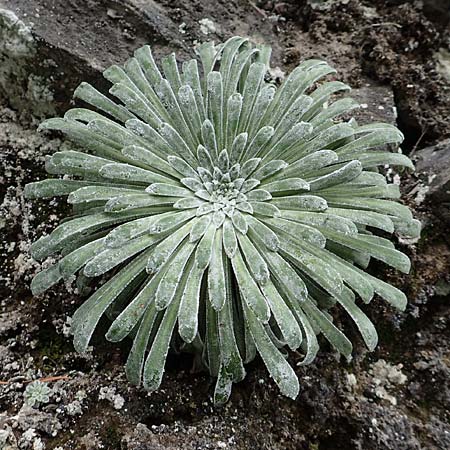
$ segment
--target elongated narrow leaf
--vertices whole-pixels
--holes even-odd
[[[158,310],[164,309],[171,303],[174,298],[180,283],[183,273],[183,271],[194,249],[194,245],[190,243],[185,243],[171,262],[170,266],[162,278],[156,293],[155,303]]]
[[[313,321],[314,321],[326,338],[341,354],[347,358],[351,356],[352,348],[352,344],[344,334],[328,319],[326,315],[322,312],[309,300],[306,300],[302,306],[302,308],[307,316]]]
[[[300,345],[302,341],[302,333],[298,324],[293,314],[275,286],[270,281],[261,287],[261,289],[268,302],[270,308],[281,331],[286,342],[292,350],[296,350]]]
[[[236,251],[235,257],[231,259],[234,273],[238,281],[243,298],[246,304],[254,313],[259,320],[266,324],[270,317],[270,311],[267,302],[247,268],[240,251]]]
[[[84,275],[91,277],[95,277],[105,273],[124,261],[152,245],[160,239],[154,236],[148,236],[145,238],[138,238],[119,248],[109,248],[100,253],[87,264],[84,269]]]
[[[248,321],[251,334],[259,353],[261,356],[272,377],[277,384],[283,394],[291,398],[295,398],[298,394],[299,388],[299,383],[295,373],[282,354],[278,350],[272,342],[255,314],[248,308],[246,308],[246,317]]]
[[[132,384],[137,385],[141,384],[143,365],[144,367],[145,354],[150,338],[151,331],[158,313],[153,303],[152,302],[144,313],[144,317],[140,324],[127,360],[125,367],[126,374],[128,379]]]
[[[33,279],[30,286],[32,291],[33,295],[38,295],[44,292],[52,286],[57,283],[61,280],[62,276],[60,272],[58,264],[55,264],[44,270],[38,273]]]
[[[223,252],[222,233],[220,228],[215,234],[212,251],[211,260],[208,270],[208,295],[214,309],[220,311],[223,307],[226,300],[227,290],[225,272]]]
[[[104,238],[100,238],[102,239],[95,240],[84,245],[71,252],[60,260],[58,265],[61,276],[65,279],[67,279],[73,275],[85,265],[89,261],[100,252],[100,251],[104,246]]]
[[[265,261],[258,251],[247,236],[239,234],[238,236],[239,244],[248,267],[252,275],[256,282],[260,285],[265,285],[269,280],[269,270]]]
[[[48,179],[41,181],[32,183],[25,185],[24,196],[29,199],[46,198],[67,195],[84,187],[92,187],[92,182],[60,179]]]
[[[350,291],[347,288],[341,295],[337,297],[338,302],[340,303],[353,320],[358,328],[363,338],[365,343],[370,351],[373,351],[376,346],[378,342],[378,336],[375,328],[372,322],[368,318],[355,303]]]
[[[177,293],[177,297],[166,310],[157,332],[149,353],[145,361],[143,372],[143,384],[146,389],[150,391],[154,391],[160,386],[163,374],[165,361],[168,353],[169,345],[175,325],[179,307],[181,294]],[[183,286],[182,282],[179,286]]]
[[[119,273],[112,278],[95,292],[83,305],[78,308],[73,317],[73,324],[72,329],[74,336],[74,345],[78,352],[85,352],[94,331],[101,317],[109,306],[114,302],[127,286],[130,283],[140,275],[141,275],[145,266],[146,255],[145,253],[122,269]]]

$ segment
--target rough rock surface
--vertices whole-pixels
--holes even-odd
[[[423,148],[415,154],[417,175],[420,177],[420,182],[418,192],[422,192],[423,199],[430,202],[431,206],[437,210],[445,217],[450,220],[450,139],[447,139],[434,146]]]
[[[397,113],[394,100],[394,95],[392,89],[385,85],[367,82],[361,87],[352,89],[350,96],[361,104],[361,108],[354,113],[353,116],[359,123],[380,122],[380,121],[390,123],[396,125]]]
[[[186,355],[170,355],[162,388],[151,395],[126,383],[122,368],[128,344],[112,346],[96,333],[93,352],[82,357],[74,352],[67,331],[71,316],[82,300],[70,286],[60,286],[40,298],[33,298],[27,286],[41,265],[30,258],[28,248],[37,235],[52,229],[68,209],[61,200],[32,204],[21,197],[24,184],[43,177],[43,156],[64,146],[58,136],[42,136],[35,131],[40,118],[63,112],[71,102],[72,91],[82,79],[106,89],[100,72],[111,63],[120,63],[144,43],[151,43],[158,55],[176,51],[180,59],[187,57],[196,41],[207,39],[222,40],[236,33],[270,43],[274,48],[273,63],[279,77],[308,56],[325,58],[337,67],[340,78],[354,86],[353,96],[368,107],[359,109],[357,121],[382,120],[395,123],[397,109],[399,125],[408,138],[403,151],[415,150],[415,155],[427,154],[425,148],[449,136],[450,87],[433,58],[441,48],[448,48],[449,35],[440,1],[411,2],[378,0],[373,2],[350,0],[321,2],[296,1],[123,0],[0,0],[0,75],[0,166],[0,247],[0,449],[140,449],[210,449],[331,450],[450,449],[450,308],[450,245],[447,226],[420,189],[422,164],[416,174],[388,172],[388,176],[404,181],[404,197],[424,225],[422,237],[417,243],[399,242],[413,259],[412,276],[401,276],[376,264],[371,269],[406,291],[410,302],[405,313],[397,313],[377,299],[365,308],[380,332],[380,346],[369,355],[361,344],[356,345],[353,362],[340,361],[325,345],[313,365],[295,368],[301,382],[301,393],[295,402],[281,397],[259,361],[250,365],[248,377],[234,388],[230,402],[221,409],[211,406],[211,380],[203,373],[190,373],[192,362]],[[24,402],[23,392],[30,381],[41,378],[52,388],[49,402],[30,409]],[[358,334],[344,317],[340,318],[354,341]],[[292,354],[290,360],[294,366],[300,355]],[[445,146],[441,156],[448,159],[449,149]],[[426,155],[423,165],[432,160]]]

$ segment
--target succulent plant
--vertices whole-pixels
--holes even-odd
[[[357,303],[369,303],[376,293],[396,308],[403,309],[407,300],[401,291],[364,271],[373,257],[405,273],[410,270],[410,260],[376,232],[418,235],[419,225],[407,207],[395,201],[400,197],[398,184],[388,184],[376,166],[396,165],[412,168],[411,161],[401,153],[385,151],[384,145],[401,143],[403,134],[393,126],[381,123],[359,125],[347,114],[359,105],[349,97],[329,103],[334,94],[350,89],[340,81],[319,81],[336,71],[325,62],[313,59],[301,63],[278,88],[266,80],[271,48],[251,45],[246,38],[234,37],[223,44],[204,43],[197,50],[202,66],[194,59],[184,62],[180,71],[174,54],[163,58],[160,71],[148,46],[138,49],[124,67],[112,66],[103,73],[112,84],[109,97],[83,82],[74,94],[94,109],[77,108],[69,110],[64,117],[45,120],[40,129],[62,131],[77,147],[52,154],[45,162],[48,173],[64,176],[28,184],[25,193],[30,198],[68,195],[74,215],[32,245],[32,254],[38,261],[59,253],[60,260],[33,278],[32,290],[37,295],[62,279],[69,280],[78,273],[78,287],[86,286],[91,278],[110,274],[108,278],[75,313],[72,322],[75,349],[84,352],[103,313],[113,320],[105,337],[114,343],[130,336],[134,341],[125,367],[129,381],[153,391],[160,386],[169,347],[196,353],[217,381],[214,398],[219,403],[228,400],[232,384],[245,378],[244,365],[259,354],[284,395],[295,398],[300,385],[284,349],[300,349],[304,356],[301,364],[311,363],[319,348],[317,335],[322,334],[340,354],[350,358],[353,344],[333,322],[333,314],[339,305],[354,321],[370,351],[377,345],[376,329]]]
[[[52,390],[48,387],[47,383],[37,380],[27,385],[24,394],[24,401],[26,405],[31,407],[38,406],[42,403],[48,403],[49,401]]]

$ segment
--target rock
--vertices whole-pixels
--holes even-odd
[[[390,407],[385,407],[368,402],[360,404],[360,420],[364,425],[358,427],[357,437],[354,441],[355,447],[352,447],[359,450],[367,450],[367,433],[375,445],[369,448],[384,449],[409,450],[420,450],[422,447],[415,433],[413,421],[406,415],[401,413]]]
[[[417,188],[416,201],[417,203],[417,195],[423,196],[419,199],[428,202],[444,217],[450,219],[450,139],[447,139],[434,146],[428,147],[417,151],[415,155],[416,160],[416,173],[420,179],[419,187]]]
[[[383,359],[381,359],[372,364],[372,370],[373,374],[380,382],[384,384],[389,383],[393,385],[398,384],[403,384],[407,381],[407,377],[402,373],[403,364],[399,364],[396,366],[391,365]]]
[[[52,91],[45,77],[33,67],[38,56],[37,45],[35,38],[32,33],[30,27],[20,20],[14,12],[8,10],[0,9],[0,96],[6,98],[12,107],[19,110],[25,108],[38,117],[54,113]],[[43,59],[42,65],[47,64]]]
[[[441,48],[435,55],[438,64],[437,65],[437,69],[442,76],[448,81],[450,82],[450,53],[447,49]]]
[[[450,283],[442,279],[439,279],[435,287],[436,293],[436,295],[441,297],[445,297],[450,295]]]
[[[122,440],[122,445],[128,450],[176,450],[175,447],[163,445],[158,442],[159,441],[156,435],[149,430],[146,425],[139,423],[132,432],[125,434]]]
[[[123,397],[119,394],[116,394],[116,388],[112,386],[105,386],[100,389],[100,390],[98,398],[100,400],[106,400],[110,401],[113,405],[115,409],[120,410],[123,406],[125,401]]]
[[[5,97],[9,104],[26,116],[40,118],[65,112],[69,107],[74,89],[83,81],[87,81],[106,93],[110,84],[101,75],[102,71],[113,64],[122,63],[130,57],[136,49],[147,43],[151,46],[156,59],[175,51],[180,61],[193,57],[193,44],[212,39],[222,41],[236,34],[250,37],[256,42],[266,42],[271,44],[273,49],[273,65],[280,64],[282,46],[279,39],[274,38],[271,23],[247,12],[254,11],[251,5],[245,3],[230,9],[229,2],[177,2],[162,2],[143,0],[124,0],[120,2],[106,2],[99,0],[0,0],[0,34],[0,78],[5,69],[8,75],[3,87],[0,79],[0,97]]]
[[[113,63],[122,63],[141,45],[150,44],[156,54],[166,54],[175,49],[181,54],[183,47],[177,25],[170,18],[170,14],[155,2],[148,2],[140,0],[128,0],[121,2],[120,15],[111,16],[111,9],[98,1],[87,2],[80,0],[67,1],[39,0],[0,0],[0,11],[0,96],[5,98],[16,109],[25,111],[36,117],[49,116],[67,110],[74,89],[83,80],[89,80],[105,91],[108,83],[101,78],[101,72]]]
[[[199,21],[200,26],[200,30],[204,35],[208,35],[217,31],[216,25],[215,24],[212,20],[207,18],[204,18]]]
[[[360,103],[361,107],[357,110],[353,110],[352,114],[359,123],[362,124],[373,122],[385,122],[394,125],[396,125],[397,116],[394,99],[394,95],[392,89],[388,86],[377,84],[373,82],[368,82],[362,87],[350,90],[349,96],[353,98]]]
[[[80,443],[83,449],[88,450],[95,450],[100,448],[104,448],[104,446],[100,438],[92,431],[90,431],[90,432],[80,438]]]
[[[450,22],[450,10],[448,0],[424,0],[423,5],[424,13],[432,20],[440,23],[444,26],[448,26]]]
[[[62,426],[58,419],[53,415],[33,408],[28,406],[24,405],[15,418],[20,428],[24,431],[31,429],[39,430],[53,437],[61,430]]]
[[[39,118],[62,113],[68,109],[74,89],[85,79],[105,93],[109,88],[109,83],[102,78],[101,72],[113,64],[123,63],[136,49],[145,44],[150,44],[156,57],[175,51],[180,60],[192,55],[191,46],[185,42],[187,25],[190,34],[200,42],[218,36],[219,40],[226,38],[229,32],[220,33],[208,17],[187,23],[176,23],[169,6],[141,0],[124,0],[119,11],[96,0],[91,1],[75,0],[68,2],[61,0],[0,0],[0,7],[9,8],[0,11],[0,97],[5,97],[15,109],[26,111]],[[351,95],[362,104],[362,108],[354,113],[357,119],[363,124],[373,120],[395,123],[396,117],[392,88],[368,80],[363,87],[352,90]],[[275,56],[273,63],[276,62],[277,45],[272,45]],[[220,28],[226,29],[227,16]],[[260,41],[261,37],[255,37],[255,41]]]
[[[0,449],[5,450],[18,450],[19,448],[17,442],[17,440],[11,428],[11,427],[6,424],[4,424],[4,429],[0,430]],[[0,419],[0,423],[1,425],[1,421]]]
[[[9,333],[14,331],[20,326],[22,317],[18,311],[9,311],[11,312],[0,313],[0,335],[6,335]]]
[[[426,434],[430,437],[432,441],[436,446],[436,448],[443,449],[450,449],[450,434],[445,423],[438,418],[436,416],[432,415],[426,425]]]

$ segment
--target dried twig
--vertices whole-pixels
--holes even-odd
[[[40,378],[39,381],[44,382],[53,382],[63,380],[69,380],[70,378],[70,377],[66,375],[61,375],[63,376],[55,376]]]
[[[38,381],[45,382],[53,382],[63,380],[69,380],[70,378],[69,376],[65,375],[60,375],[62,376],[57,376],[43,377],[38,379]],[[0,385],[7,385],[11,383],[11,381],[0,381]],[[27,380],[22,383],[26,384],[31,383],[37,380]]]
[[[414,145],[409,155],[411,158],[415,153],[416,152],[419,145],[427,131],[427,126],[425,126],[422,130],[422,132],[418,139]]]
[[[262,16],[265,18],[267,18],[267,13],[256,5],[256,4],[249,0],[249,4]]]
[[[376,23],[369,25],[372,27],[378,27],[389,26],[393,26],[399,29],[403,28],[401,27],[403,26],[397,23],[391,22],[383,22],[381,23]]]

